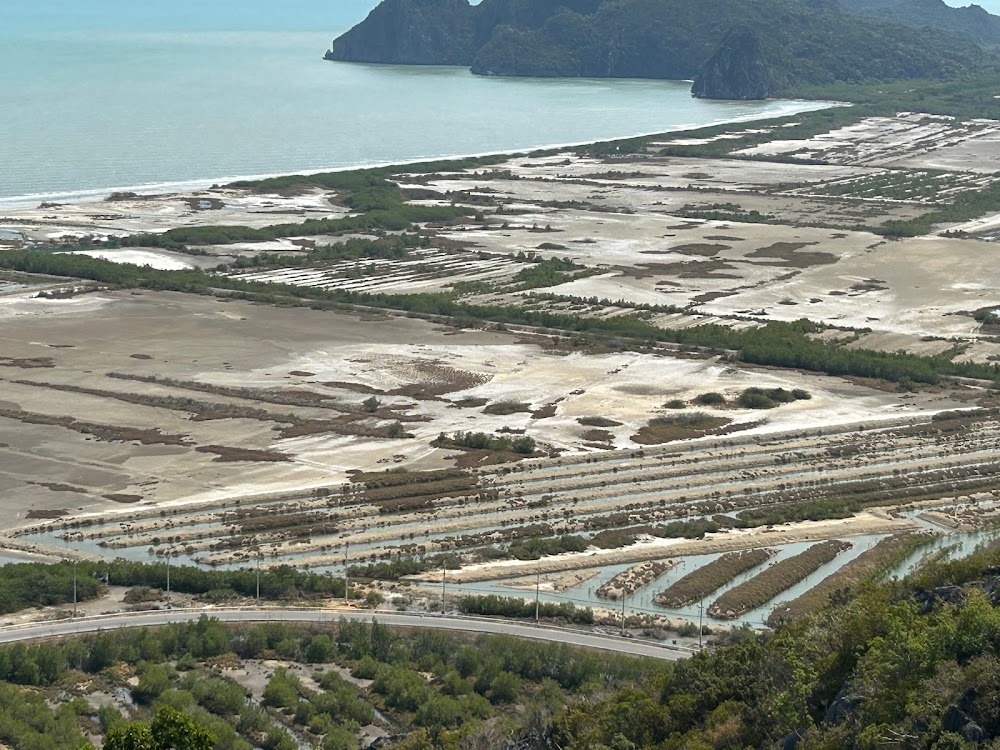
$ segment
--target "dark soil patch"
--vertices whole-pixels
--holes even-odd
[[[535,419],[544,419],[556,416],[558,404],[562,399],[560,399],[552,403],[546,405],[532,412],[532,417]]]
[[[712,434],[722,434],[721,430],[733,423],[731,419],[699,413],[654,418],[637,433],[631,437],[632,441],[642,445],[657,445],[674,441],[701,437]]]
[[[217,462],[285,462],[292,460],[288,455],[273,451],[258,450],[216,445],[196,447],[196,452],[214,454],[218,457],[213,460]]]
[[[341,411],[345,409],[340,405],[332,397],[302,389],[273,390],[269,389],[222,386],[194,381],[188,381],[169,378],[110,372],[107,377],[114,379],[151,383],[182,389],[215,394],[242,399],[282,405],[301,406],[311,406]]]
[[[838,261],[838,257],[830,253],[816,251],[804,252],[797,252],[803,248],[817,243],[797,243],[779,242],[767,247],[759,249],[747,255],[748,258],[772,258],[783,262],[766,265],[777,265],[801,269],[817,266],[834,264]]]
[[[418,383],[403,386],[390,391],[388,395],[395,395],[422,401],[443,401],[442,396],[437,392],[437,388],[432,384],[424,384]]]
[[[736,295],[737,291],[718,291],[714,292],[707,292],[696,296],[691,299],[691,304],[703,304],[711,302],[718,299]]]
[[[48,357],[26,358],[18,358],[0,357],[0,366],[24,369],[54,368],[55,364],[53,359]]]
[[[32,482],[34,485],[43,487],[54,492],[70,492],[82,494],[87,494],[87,490],[76,486],[59,483],[45,482]]]
[[[105,442],[138,442],[144,445],[165,445],[188,446],[192,444],[187,436],[163,434],[157,429],[144,429],[80,422],[70,417],[59,417],[28,412],[17,409],[0,409],[0,417],[15,419],[26,424],[57,426],[63,427]]]
[[[721,235],[706,235],[704,239],[716,242],[740,242],[745,241],[745,238],[731,236]]]
[[[389,395],[400,395],[412,398],[426,400],[440,400],[439,397],[452,393],[470,389],[486,383],[490,380],[490,376],[484,374],[461,370],[433,361],[416,362],[413,367],[422,377],[419,382],[389,391]]]
[[[889,289],[886,282],[875,279],[868,279],[854,284],[850,287],[851,291],[861,293],[877,291],[885,291]]]
[[[483,411],[484,414],[499,415],[510,415],[518,413],[529,413],[532,411],[530,405],[522,402],[506,401],[499,401],[488,405]]]
[[[592,417],[582,417],[577,419],[578,423],[585,426],[598,427],[612,427],[621,426],[622,423],[608,418],[597,416]]]
[[[672,276],[683,279],[728,279],[739,280],[740,276],[722,272],[736,270],[735,266],[728,262],[719,260],[707,260],[703,261],[685,261],[673,263],[656,263],[640,264],[627,274],[639,279],[654,275]]]
[[[102,496],[106,499],[121,504],[132,504],[140,502],[143,500],[143,496],[136,495],[115,493],[113,494],[109,494]]]
[[[315,373],[304,371],[297,370],[295,371],[290,371],[289,375],[297,377],[314,377]]]
[[[311,420],[287,413],[273,413],[267,410],[247,406],[206,402],[193,399],[107,391],[60,384],[55,384],[18,380],[19,384],[30,385],[118,400],[155,408],[162,408],[190,414],[190,420],[196,422],[230,419],[246,419],[283,424],[282,437],[293,437],[330,432],[342,434],[364,434],[355,429],[345,430],[344,426],[365,418],[362,414],[354,413],[340,414],[331,420]],[[398,418],[393,414],[384,418]]]
[[[61,518],[70,515],[69,511],[65,510],[38,510],[32,509],[27,512],[25,517],[29,520],[52,520]]]
[[[365,416],[358,414],[347,414],[332,420],[300,420],[287,426],[275,428],[280,432],[281,439],[287,439],[325,433],[348,434],[360,434],[359,432],[345,426],[363,420]]]
[[[485,406],[489,401],[485,398],[467,397],[451,403],[450,408],[479,408]]]
[[[322,384],[326,386],[359,393],[377,395],[384,395],[386,391],[358,383],[353,383],[342,381],[329,381]]]
[[[686,255],[713,258],[720,252],[731,249],[731,246],[720,244],[711,244],[691,243],[670,248],[670,251]]]
[[[129,355],[131,359],[142,360],[151,360],[154,358],[150,355],[138,353],[140,354],[135,354]]]

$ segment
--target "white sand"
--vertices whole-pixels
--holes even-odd
[[[182,261],[173,256],[144,250],[87,250],[73,252],[73,254],[85,255],[93,258],[107,260],[119,264],[130,264],[138,266],[146,266],[160,270],[181,270],[193,268],[193,264]]]

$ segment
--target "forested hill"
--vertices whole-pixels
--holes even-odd
[[[968,38],[980,44],[996,47],[1000,45],[1000,17],[992,15],[978,5],[957,8],[949,6],[942,0],[841,0],[844,6],[854,11],[892,20],[897,23],[918,27],[928,26]]]
[[[707,98],[758,99],[778,95],[795,85],[919,78],[951,78],[993,67],[994,58],[957,26],[946,31],[917,23],[908,26],[881,18],[891,0],[849,0],[849,9],[836,0],[485,0],[474,7],[465,0],[384,0],[365,21],[335,40],[327,59],[360,62],[465,65],[483,75],[618,77],[695,79],[694,94]],[[908,7],[941,0],[898,0]]]

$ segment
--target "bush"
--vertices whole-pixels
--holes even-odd
[[[772,409],[777,407],[778,403],[770,398],[759,388],[750,388],[743,392],[736,401],[740,407],[751,409]]]
[[[163,596],[163,592],[158,589],[154,589],[146,586],[138,586],[132,588],[127,591],[123,598],[123,602],[127,604],[135,604],[151,602],[160,600]]]
[[[722,394],[715,392],[702,393],[694,399],[698,404],[706,406],[725,404],[727,399]]]
[[[804,390],[800,389],[789,391],[783,388],[765,389],[752,387],[745,390],[740,396],[737,403],[744,408],[759,409],[771,409],[783,404],[789,403],[799,400],[811,400],[811,394]]]

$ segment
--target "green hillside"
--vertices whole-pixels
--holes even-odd
[[[364,22],[336,40],[327,57],[332,60],[393,63],[470,65],[472,72],[484,75],[696,79],[694,94],[707,98],[758,99],[778,95],[794,86],[914,79],[950,79],[994,69],[994,58],[956,22],[940,26],[896,23],[894,14],[862,8],[847,9],[834,0],[552,0],[530,3],[520,0],[487,0],[473,7],[464,0],[385,0]]]

